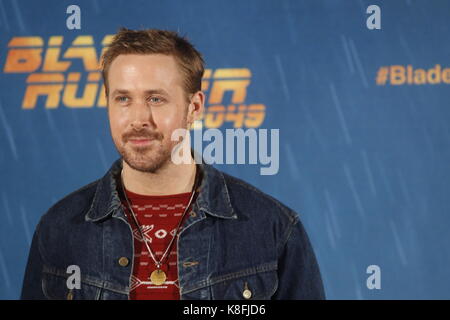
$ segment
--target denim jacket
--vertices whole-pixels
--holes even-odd
[[[179,290],[181,299],[258,299],[324,299],[325,295],[317,261],[305,230],[296,213],[278,201],[245,182],[222,172],[207,164],[198,164],[203,176],[198,195],[181,227],[177,240]],[[52,206],[40,220],[34,233],[25,273],[21,295],[21,299],[129,299],[130,285],[134,256],[132,231],[121,205],[117,189],[122,162],[120,157],[103,177],[73,192]],[[67,272],[70,265],[79,266],[81,287],[69,289],[67,281],[73,273]]]

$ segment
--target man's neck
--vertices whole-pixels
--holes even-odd
[[[181,164],[177,165],[170,162],[168,165],[160,169],[157,173],[141,172],[130,167],[126,162],[122,160],[123,167],[122,178],[123,179],[125,188],[131,192],[143,195],[166,195],[183,193],[191,191],[195,181],[196,169],[195,163],[192,158],[191,164]]]

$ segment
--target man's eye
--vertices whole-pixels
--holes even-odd
[[[116,98],[116,101],[121,102],[127,102],[128,97],[124,96],[120,96]]]
[[[150,97],[149,100],[152,103],[158,104],[163,102],[163,99],[159,97]]]

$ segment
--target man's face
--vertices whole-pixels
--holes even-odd
[[[116,57],[110,66],[108,74],[109,93],[108,100],[108,113],[112,138],[118,151],[122,156],[125,162],[133,169],[144,172],[154,172],[166,164],[170,160],[172,149],[178,142],[171,140],[171,134],[175,129],[188,127],[187,120],[187,109],[188,105],[182,83],[182,78],[174,57],[160,54],[139,55],[133,54],[127,54]]]

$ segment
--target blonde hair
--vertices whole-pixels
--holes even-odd
[[[204,61],[202,56],[186,38],[179,36],[176,32],[156,29],[132,30],[122,27],[114,37],[109,47],[102,56],[102,75],[105,87],[105,93],[107,97],[109,93],[109,88],[107,79],[109,67],[115,58],[122,54],[162,54],[174,56],[183,77],[183,86],[187,96],[201,90],[201,81],[204,71]]]

